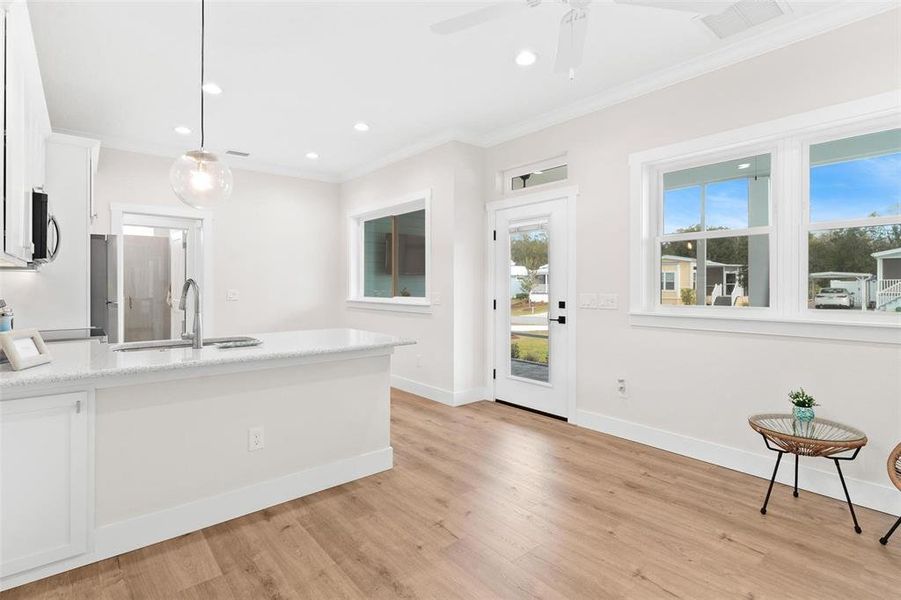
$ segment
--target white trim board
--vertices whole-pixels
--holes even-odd
[[[733,470],[769,480],[775,464],[775,453],[765,450],[757,453],[723,445],[581,409],[576,412],[576,425]],[[799,468],[799,489],[830,497],[845,503],[845,499],[838,476],[830,462],[824,459],[802,458]],[[901,498],[894,487],[855,479],[844,475],[854,504],[894,515],[901,513]],[[789,486],[793,486],[793,457],[789,456],[780,467],[777,481]],[[779,501],[785,494],[775,490],[770,512],[775,516],[777,506],[782,506],[788,511],[790,507]],[[766,490],[766,483],[761,481],[760,500],[762,504]],[[851,528],[850,513],[847,526]],[[749,436],[757,435],[749,429]],[[814,468],[811,464],[816,464],[822,468]]]
[[[391,469],[393,465],[393,449],[389,447],[287,475],[149,514],[99,527],[94,532],[94,548],[86,554],[4,578],[0,582],[0,590],[5,590],[30,582],[182,535],[326,489]]]
[[[475,402],[490,399],[490,390],[485,387],[477,387],[464,390],[453,391],[391,374],[391,386],[405,392],[413,394],[452,407],[456,407]]]

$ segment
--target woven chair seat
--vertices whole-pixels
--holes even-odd
[[[901,442],[894,449],[890,455],[888,461],[888,467],[889,477],[897,488],[901,491]]]
[[[750,427],[765,437],[785,452],[812,457],[826,457],[862,447],[867,444],[867,436],[858,429],[831,420],[817,418],[807,423],[798,423],[791,414],[769,413],[751,416],[749,420]]]

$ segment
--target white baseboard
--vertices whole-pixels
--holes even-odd
[[[460,406],[488,398],[487,388],[482,387],[459,391],[455,392],[392,374],[391,379],[392,387],[453,407]]]
[[[4,590],[166,540],[304,496],[390,469],[393,465],[393,448],[382,449],[234,490],[218,495],[96,528],[94,535],[93,550],[83,555],[6,577],[0,579],[0,590]]]
[[[757,453],[723,445],[584,410],[577,410],[575,424],[580,426],[696,459],[769,480],[775,463],[774,453],[766,450]],[[856,504],[894,515],[901,514],[901,498],[894,487],[852,478],[845,475],[852,501]],[[820,459],[802,459],[799,468],[799,489],[846,501],[836,470],[815,468],[809,465],[815,463],[825,467],[833,467],[830,462]],[[793,485],[793,461],[786,462],[790,457],[785,457],[776,481],[788,485]],[[766,490],[761,487],[761,500]]]

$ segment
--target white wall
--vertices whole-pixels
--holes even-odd
[[[499,198],[494,175],[501,170],[568,152],[570,183],[579,185],[577,275],[579,292],[613,292],[620,298],[618,311],[590,310],[579,312],[577,402],[579,418],[596,426],[692,448],[696,440],[724,446],[713,455],[734,458],[732,466],[756,471],[771,469],[772,455],[763,449],[761,438],[748,428],[746,418],[754,412],[787,411],[787,390],[802,385],[822,403],[817,414],[859,426],[871,440],[856,461],[847,465],[846,472],[854,478],[883,486],[889,492],[884,459],[901,437],[901,354],[900,347],[772,337],[644,329],[629,325],[629,157],[631,153],[901,88],[901,20],[894,11],[499,145],[486,151],[485,200]],[[618,376],[626,378],[630,398],[620,400],[614,390]],[[807,464],[829,471],[834,470],[829,462],[808,460]],[[830,472],[828,485],[840,494],[837,480]]]
[[[482,287],[480,217],[484,209],[479,188],[482,161],[480,149],[454,142],[439,147],[342,184],[340,194],[345,223],[343,229],[344,282],[341,288],[347,297],[349,276],[347,270],[347,220],[351,214],[388,205],[412,193],[427,189],[431,190],[430,219],[431,251],[429,296],[432,302],[431,311],[426,314],[390,311],[344,306],[342,316],[343,323],[350,327],[389,333],[416,339],[417,345],[397,349],[392,362],[392,373],[396,385],[441,401],[456,403],[482,396],[483,381],[477,365],[482,365],[478,310],[482,296],[476,292]]]
[[[341,227],[337,185],[295,178],[234,169],[234,194],[229,200],[214,209],[213,289],[202,292],[214,295],[215,335],[331,327],[337,323],[338,313],[335,290],[342,286],[335,238],[327,233]],[[95,186],[95,209],[98,215],[91,227],[91,233],[110,233],[110,203],[184,207],[170,188],[168,175],[173,159],[102,148]],[[238,290],[241,298],[235,302],[225,302],[228,289]]]

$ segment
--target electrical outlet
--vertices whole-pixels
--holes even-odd
[[[248,451],[252,452],[262,449],[264,446],[264,430],[262,426],[248,428]]]
[[[228,289],[226,295],[226,301],[238,301],[240,296],[239,290],[234,289]]]
[[[617,381],[617,393],[620,398],[628,398],[627,390],[626,381],[624,378],[619,378],[615,381]]]

